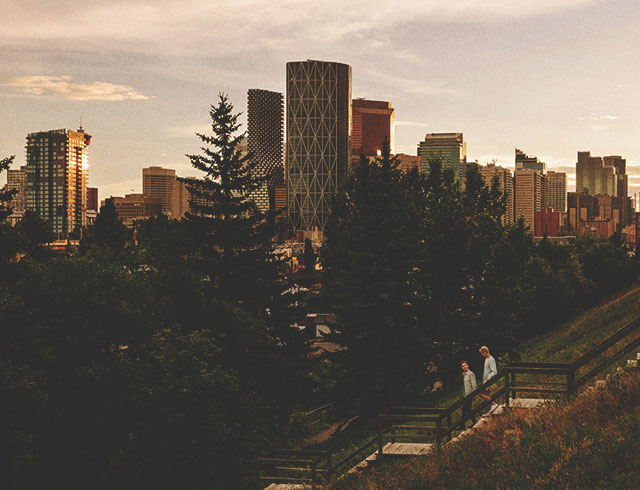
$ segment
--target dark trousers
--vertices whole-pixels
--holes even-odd
[[[462,417],[461,426],[465,424],[466,420],[470,420],[474,425],[476,421],[472,413],[472,401],[474,400],[468,400],[463,403],[462,410]]]

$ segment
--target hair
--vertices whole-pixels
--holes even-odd
[[[466,360],[462,360],[460,363],[461,367],[464,363],[465,364],[469,365],[467,361]]]
[[[479,350],[479,352],[484,353],[489,353],[489,351],[488,347],[484,346],[482,346]]]

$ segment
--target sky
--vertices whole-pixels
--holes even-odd
[[[100,198],[141,191],[143,167],[158,165],[176,169],[179,175],[195,175],[185,154],[199,152],[199,141],[193,133],[209,131],[209,106],[225,91],[238,112],[246,112],[246,93],[251,87],[285,92],[285,62],[312,59],[336,61],[352,65],[353,97],[391,101],[395,109],[396,152],[414,153],[427,132],[464,132],[469,161],[492,162],[514,169],[514,147],[545,160],[547,167],[569,173],[569,191],[574,191],[576,151],[590,151],[595,156],[620,155],[627,159],[630,193],[640,192],[640,9],[637,0],[383,0],[233,0],[73,1],[0,0],[0,157],[16,155],[14,168],[25,164],[25,136],[31,132],[82,126],[91,134],[89,186],[98,187]]]

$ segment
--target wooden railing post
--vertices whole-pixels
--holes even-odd
[[[447,431],[449,435],[449,438],[452,438],[453,432],[451,420],[451,412],[449,411],[447,411]]]
[[[380,417],[378,417],[378,460],[382,459],[383,449],[382,427],[382,422]]]
[[[574,367],[570,367],[568,372],[567,375],[567,392],[570,394],[574,392],[575,388],[575,371],[576,371]]]
[[[506,398],[505,405],[507,409],[510,407],[510,398],[511,376],[511,372],[512,372],[510,368],[507,368],[506,373],[505,380],[506,394]]]
[[[436,447],[438,451],[440,449],[441,441],[441,419],[439,415],[436,422]]]
[[[331,479],[333,471],[332,466],[332,454],[330,449],[327,454],[327,478],[330,479]]]
[[[317,460],[314,460],[311,464],[311,486],[312,490],[316,490],[317,471],[316,470],[317,464]]]

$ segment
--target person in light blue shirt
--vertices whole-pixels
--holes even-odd
[[[495,360],[491,355],[489,350],[487,346],[482,346],[479,350],[480,354],[485,358],[483,374],[483,383],[487,383],[494,377],[498,374],[497,368]],[[479,395],[481,397],[486,401],[490,401],[491,397],[490,386],[484,392]],[[494,401],[491,405],[488,412],[483,415],[490,415],[497,407],[498,409],[498,404]]]

